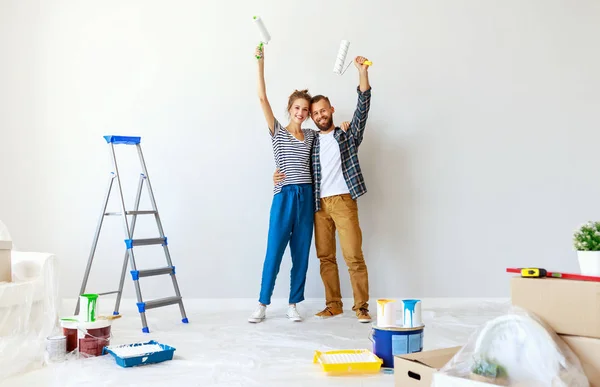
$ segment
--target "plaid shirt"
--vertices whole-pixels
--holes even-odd
[[[345,132],[337,126],[334,130],[334,138],[339,142],[343,174],[351,195],[354,200],[367,192],[367,190],[360,167],[358,156],[358,149],[362,141],[370,106],[371,94],[371,88],[362,93],[357,86],[358,100],[356,109],[348,131]],[[314,189],[315,212],[320,210],[321,179],[320,148],[319,136],[317,136],[314,142],[312,154],[312,169]]]

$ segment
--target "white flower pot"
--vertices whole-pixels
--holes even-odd
[[[582,275],[595,276],[600,276],[600,251],[577,251],[577,253],[580,269]]]

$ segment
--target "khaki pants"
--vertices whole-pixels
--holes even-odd
[[[317,255],[320,261],[320,273],[325,288],[326,306],[341,309],[343,305],[339,279],[338,266],[336,260],[336,242],[335,231],[338,231],[343,255],[347,265],[353,290],[354,302],[352,310],[368,309],[369,292],[368,273],[362,251],[362,234],[359,223],[357,202],[348,194],[321,198],[321,209],[315,215],[315,240]]]

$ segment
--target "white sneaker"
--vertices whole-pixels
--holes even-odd
[[[262,305],[259,304],[259,305],[256,309],[248,319],[248,322],[254,323],[258,323],[263,321],[266,317],[266,306]]]
[[[298,322],[298,321],[302,321],[302,318],[299,313],[296,307],[297,306],[290,305],[288,308],[287,314],[286,315],[290,320]]]

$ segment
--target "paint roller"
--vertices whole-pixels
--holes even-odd
[[[257,26],[261,36],[261,39],[259,47],[262,51],[263,44],[268,44],[271,39],[271,37],[265,26],[263,20],[259,17],[261,16],[254,16],[253,18],[255,23]],[[257,56],[257,60],[261,58],[261,56]]]
[[[352,61],[348,63],[348,64],[342,72],[342,69],[344,66],[348,52],[350,42],[346,40],[341,40],[340,46],[334,66],[333,71],[339,75],[343,75],[349,66]],[[372,65],[372,61],[365,61],[364,64],[368,65]]]

